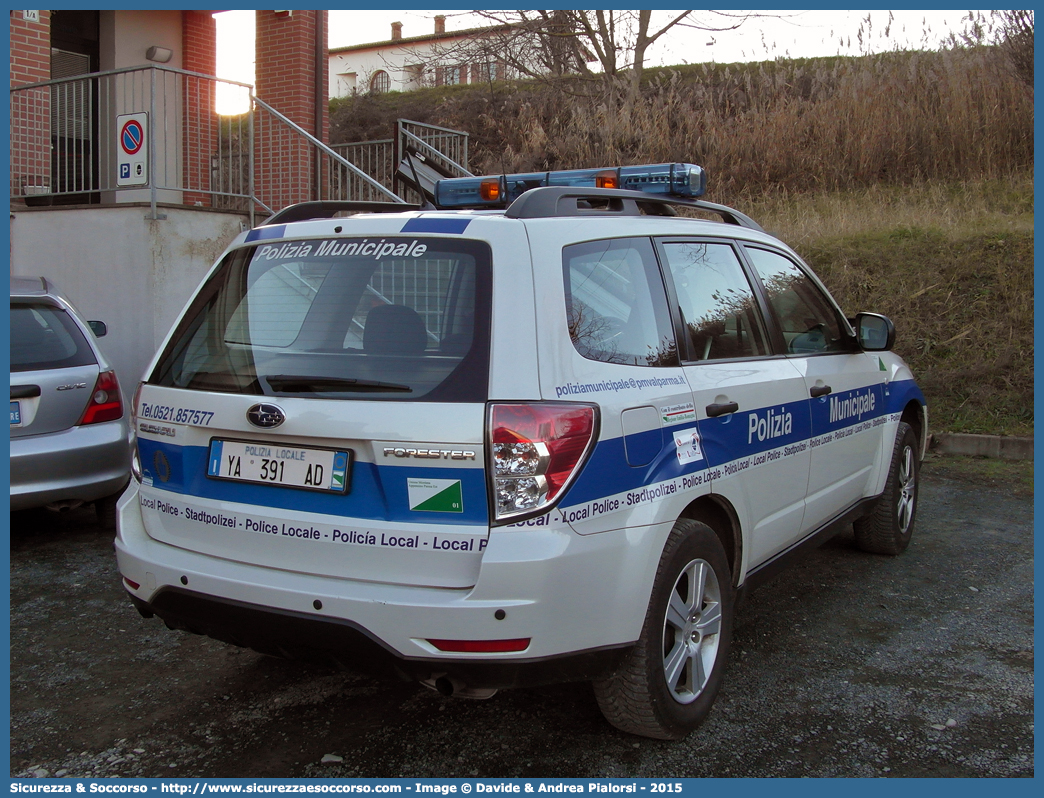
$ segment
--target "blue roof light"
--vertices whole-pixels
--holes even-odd
[[[440,208],[464,207],[501,206],[511,203],[529,189],[546,186],[555,186],[599,188],[615,188],[683,198],[697,198],[706,192],[706,174],[702,167],[692,164],[668,163],[662,164],[596,169],[585,169],[513,174],[494,176],[442,179],[435,183],[434,202]]]

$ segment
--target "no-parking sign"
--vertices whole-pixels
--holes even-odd
[[[116,117],[117,145],[117,186],[142,186],[148,184],[148,147],[147,143],[148,125],[148,113],[121,114]]]

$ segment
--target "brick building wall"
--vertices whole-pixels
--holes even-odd
[[[11,161],[11,197],[20,196],[35,189],[26,187],[47,187],[51,186],[50,89],[42,88],[15,93],[11,98],[10,135],[12,154],[19,154]],[[10,88],[22,85],[48,80],[50,76],[50,10],[39,10],[39,22],[26,19],[22,10],[9,11],[10,61]]]
[[[292,12],[256,11],[257,59],[256,95],[309,133],[326,142],[329,136],[326,91],[328,78],[327,11],[296,10]],[[305,140],[261,110],[256,117],[254,138],[257,188],[275,209],[316,195],[317,187],[330,179],[329,175],[316,174],[315,151]],[[11,95],[11,197],[56,189],[51,162],[51,90],[45,87]],[[182,184],[198,190],[183,193],[184,204],[213,206],[213,197],[205,192],[212,187],[211,157],[217,148],[221,120],[217,113],[213,82],[186,78],[182,98]],[[25,18],[25,12],[16,9],[9,14],[11,87],[49,80],[51,67],[51,11],[40,10],[38,22]],[[211,11],[181,11],[182,67],[188,71],[212,76],[216,70],[216,24]],[[317,125],[316,84],[320,87]],[[316,52],[317,33],[321,51],[318,58]]]
[[[185,152],[182,162],[183,186],[196,186],[206,191],[211,185],[211,154],[217,150],[219,117],[216,110],[215,86],[213,82],[187,78],[184,83],[183,108]],[[211,11],[182,11],[182,63],[185,70],[206,75],[216,75],[217,26]],[[194,192],[184,192],[183,203],[189,205],[213,206],[213,199],[210,194]]]
[[[306,10],[284,11],[258,10],[256,14],[256,61],[255,92],[257,96],[310,134],[324,142],[329,139],[329,123],[325,91],[328,84],[327,31],[327,12]],[[285,127],[275,124],[263,110],[255,118],[255,180],[274,211],[303,198],[316,197],[315,190],[325,176],[316,174],[315,154],[304,138],[286,131]],[[321,91],[319,122],[316,123],[316,85]],[[316,33],[322,49],[320,58],[316,58]],[[320,72],[316,75],[317,59]]]
[[[40,21],[36,22],[23,18],[24,11],[10,11],[10,51],[11,87],[48,80],[50,76],[50,10],[39,10]]]

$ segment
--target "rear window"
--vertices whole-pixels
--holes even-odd
[[[485,401],[488,375],[490,284],[490,254],[486,243],[457,239],[386,238],[377,240],[339,238],[266,243],[232,252],[198,294],[163,353],[150,382],[178,388],[275,396],[442,401]]]
[[[37,303],[11,303],[10,310],[10,367],[13,372],[75,367],[96,363],[96,357],[80,329],[69,315],[62,308]]]

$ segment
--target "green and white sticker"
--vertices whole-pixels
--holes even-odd
[[[409,505],[411,511],[429,512],[442,512],[463,513],[463,507],[461,481],[444,479],[418,479],[408,478],[407,482]]]
[[[681,423],[690,422],[696,422],[696,415],[694,403],[689,402],[660,408],[661,420],[662,426],[668,426]]]

